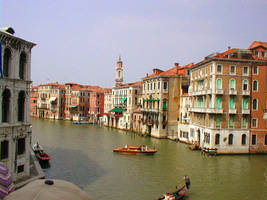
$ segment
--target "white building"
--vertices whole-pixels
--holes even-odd
[[[31,131],[30,112],[30,95],[31,73],[31,50],[36,44],[14,36],[14,30],[10,27],[0,31],[1,52],[1,68],[4,76],[0,80],[0,88],[1,96],[0,101],[1,105],[0,116],[0,144],[1,146],[0,161],[6,164],[12,176],[15,181],[30,175],[30,161],[31,141],[32,129]]]

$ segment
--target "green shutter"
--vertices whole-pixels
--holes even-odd
[[[235,102],[234,97],[230,97],[230,109],[234,109],[235,107]]]
[[[221,109],[222,108],[221,101],[221,97],[217,97],[216,102],[216,108]]]
[[[230,81],[230,89],[235,89],[235,80],[233,79],[231,80]]]
[[[233,127],[234,125],[234,117],[230,117],[229,122],[229,127]]]
[[[216,127],[220,127],[221,121],[221,120],[218,116],[216,119]]]
[[[165,100],[163,103],[163,109],[167,109],[167,102]]]
[[[217,79],[217,84],[216,89],[222,89],[222,81],[219,77],[219,79]]]
[[[248,99],[249,98],[245,97],[243,99],[243,109],[248,109]]]

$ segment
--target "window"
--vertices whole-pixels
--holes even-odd
[[[243,75],[248,75],[248,68],[249,67],[245,66],[243,68]]]
[[[235,90],[235,79],[231,79],[230,82],[230,90]]]
[[[235,98],[234,97],[230,97],[230,104],[229,108],[231,109],[235,109]]]
[[[26,55],[23,51],[20,55],[19,70],[19,78],[21,79],[25,79],[26,62]]]
[[[216,128],[220,128],[221,122],[221,120],[218,116],[216,119]]]
[[[233,134],[230,134],[228,137],[228,144],[231,145],[233,144]]]
[[[215,145],[219,145],[220,143],[220,134],[216,134],[215,137]]]
[[[259,52],[257,51],[255,51],[254,54],[256,56],[258,56]]]
[[[258,74],[258,66],[253,66],[253,74],[256,75]]]
[[[1,160],[4,159],[8,158],[8,152],[9,144],[7,140],[3,140],[5,141],[1,141],[1,155],[0,153],[1,157],[0,158]]]
[[[257,135],[253,134],[252,137],[252,145],[256,145],[257,143]]]
[[[164,90],[167,90],[168,88],[168,82],[166,81],[164,81]]]
[[[243,90],[248,90],[248,81],[247,80],[243,80]]]
[[[11,57],[11,53],[10,49],[6,48],[4,52],[3,65],[3,73],[4,77],[8,77],[9,75],[10,65]]]
[[[216,89],[222,89],[222,81],[219,77],[217,80],[216,87]]]
[[[248,97],[244,97],[243,100],[243,109],[247,110],[248,108]]]
[[[217,73],[222,73],[222,65],[217,65]]]
[[[24,171],[24,165],[19,165],[17,168],[17,173],[20,173]]]
[[[232,115],[229,119],[229,128],[234,128],[234,117]]]
[[[252,128],[257,128],[257,118],[252,118],[252,125],[251,123]]]
[[[266,55],[266,53],[265,52],[261,52],[263,59]]]
[[[236,72],[236,66],[230,66],[230,74],[235,74]]]
[[[253,99],[253,110],[257,110],[258,108],[258,104],[257,99]]]
[[[10,112],[9,113],[10,101],[10,91],[7,89],[5,89],[2,94],[2,122],[9,122],[9,118]]]
[[[158,88],[160,91],[160,82],[158,82]]]
[[[264,145],[267,145],[267,135],[265,135],[265,139],[264,142],[265,140]]]
[[[156,83],[154,81],[154,91],[156,88]]]
[[[242,134],[242,145],[246,145],[246,135],[244,134]]]
[[[253,91],[258,91],[258,82],[259,81],[255,80],[253,82]]]
[[[245,116],[242,121],[242,128],[247,128],[247,126],[248,120]]]
[[[18,120],[19,122],[23,122],[24,121],[24,117],[25,103],[25,93],[24,91],[20,91],[19,93],[18,100]]]
[[[222,107],[221,97],[220,96],[216,98],[216,108],[221,109]]]
[[[166,110],[167,108],[167,102],[168,101],[164,100],[163,105],[163,109]]]
[[[18,138],[17,145],[17,151],[18,155],[24,154],[25,150],[25,138],[20,138],[19,140]]]

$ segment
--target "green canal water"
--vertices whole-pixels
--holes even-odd
[[[267,199],[267,155],[245,155],[223,156],[206,156],[201,154],[200,151],[192,151],[187,149],[186,145],[165,139],[146,138],[124,131],[91,125],[74,125],[70,122],[66,121],[53,121],[32,119],[33,129],[32,139],[33,143],[38,141],[51,156],[51,167],[45,170],[46,178],[67,180],[77,185],[89,194],[92,200],[100,199],[119,200],[152,200],[161,195],[171,190],[177,185],[182,185],[181,180],[185,174],[189,175],[191,180],[192,186],[185,199],[190,200],[255,200]],[[126,144],[131,145],[139,145],[143,144],[151,147],[155,147],[158,151],[155,155],[151,156],[137,155],[124,155],[113,153],[112,149]]]

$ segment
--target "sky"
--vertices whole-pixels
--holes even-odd
[[[115,83],[115,72],[117,59],[121,56],[124,68],[124,83],[140,81],[147,73],[151,74],[154,67],[164,70],[171,68],[175,62],[182,66],[191,63],[198,63],[206,56],[212,53],[226,51],[228,46],[235,48],[248,48],[253,41],[267,41],[267,0],[261,0],[161,0],[73,0],[0,0],[0,27],[11,26],[15,31],[16,36],[37,44],[32,50],[32,73],[31,73],[33,84],[37,85],[52,82],[66,83],[71,82],[88,85],[97,85],[110,89]]]

